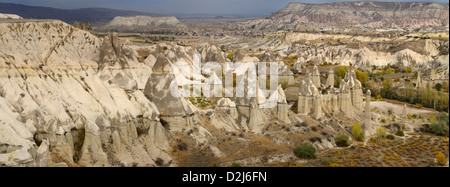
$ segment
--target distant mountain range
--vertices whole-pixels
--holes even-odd
[[[61,9],[45,7],[35,6],[31,6],[18,4],[8,3],[0,3],[0,13],[11,14],[15,14],[20,16],[26,19],[58,19],[70,24],[72,24],[76,21],[81,21],[86,20],[92,23],[105,22],[111,21],[114,17],[119,16],[135,16],[139,15],[148,16],[157,16],[157,14],[150,13],[146,12],[142,12],[125,10],[110,9],[104,8],[93,8],[71,9]]]
[[[284,25],[288,25],[291,27],[301,24],[305,24],[323,27],[352,27],[375,28],[393,28],[412,29],[432,27],[435,28],[448,28],[449,24],[449,3],[411,2],[390,2],[368,1],[352,1],[350,2],[316,3],[289,3],[287,6],[271,15],[266,19],[258,19],[249,24],[259,26],[255,28],[277,27]],[[93,24],[102,25],[106,24],[118,16],[175,16],[178,18],[225,18],[241,17],[237,15],[191,14],[174,13],[170,15],[166,15],[143,12],[102,8],[62,9],[44,7],[23,5],[10,3],[0,3],[0,13],[9,14],[15,14],[26,19],[30,18],[39,19],[58,19],[70,24],[72,24],[76,21],[81,21],[86,20]]]
[[[9,3],[0,3],[0,13],[9,14],[15,14],[22,17],[26,19],[58,19],[70,24],[72,24],[76,21],[80,22],[81,21],[86,20],[93,24],[98,23],[105,24],[113,19],[118,16],[174,16],[178,18],[185,18],[183,19],[196,18],[200,19],[203,18],[230,18],[247,17],[246,15],[224,14],[218,14],[174,13],[158,14],[154,13],[134,11],[103,8],[92,8],[70,9],[62,9],[38,6],[31,6],[19,4]]]

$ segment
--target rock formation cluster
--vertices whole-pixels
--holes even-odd
[[[323,86],[320,82],[320,75],[316,67],[313,68],[313,73],[307,73],[306,78],[302,81],[299,89],[298,104],[298,113],[303,114],[309,114],[318,119],[323,116],[322,108],[328,107],[329,112],[340,112],[349,117],[353,117],[355,110],[363,110],[363,96],[361,82],[357,80],[355,70],[347,68],[345,78],[341,82],[339,89],[335,89],[334,86],[330,86],[328,82]],[[318,89],[324,90],[330,88],[324,96]],[[330,71],[329,76],[334,75]],[[314,80],[314,76],[318,77],[318,79]],[[316,81],[316,84],[312,81]]]

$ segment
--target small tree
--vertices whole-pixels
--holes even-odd
[[[365,84],[369,81],[369,77],[367,73],[366,72],[362,72],[356,69],[355,71],[357,78],[361,83],[364,88],[368,85]]]
[[[315,159],[317,157],[316,154],[316,148],[309,142],[307,142],[303,144],[294,149],[294,154],[298,157],[304,159]]]
[[[232,53],[228,54],[227,58],[230,60],[232,60],[234,56],[234,54],[230,54]]]
[[[242,167],[240,164],[236,163],[232,163],[231,167]]]
[[[412,71],[412,69],[409,65],[406,69],[406,73],[411,73]]]
[[[383,96],[387,98],[391,98],[393,92],[392,89],[392,80],[389,76],[388,78],[386,78],[383,82],[382,96]]]
[[[449,118],[448,114],[447,114],[443,112],[443,113],[440,114],[439,121],[432,124],[431,127],[430,132],[436,135],[441,136],[449,136]]]
[[[395,135],[400,136],[404,136],[405,135],[403,131],[399,130],[395,133]]]
[[[340,135],[340,137],[339,135],[335,142],[338,147],[348,147],[350,145],[350,141],[348,136],[344,135]]]
[[[441,90],[443,86],[441,83],[437,83],[435,86],[435,88],[437,91],[441,91]]]
[[[340,66],[335,68],[334,69],[335,75],[337,75],[337,77],[343,79],[345,77],[346,71],[346,66]]]
[[[377,98],[378,101],[383,101],[383,99],[381,95],[382,94],[378,94],[376,98]]]
[[[386,135],[386,128],[384,127],[379,127],[378,129],[377,127],[376,133],[379,138],[384,138]]]
[[[394,140],[395,138],[395,136],[390,134],[385,136],[387,137],[386,138],[390,140]]]
[[[365,133],[363,128],[362,130],[361,124],[358,123],[354,125],[352,129],[352,133],[354,137],[357,141],[363,141],[365,138]]]
[[[441,165],[446,165],[447,162],[446,157],[442,152],[438,152],[435,157],[438,164]]]

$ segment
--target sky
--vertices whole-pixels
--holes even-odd
[[[57,8],[72,9],[93,7],[110,8],[126,10],[132,10],[149,12],[161,14],[174,14],[178,13],[187,14],[223,14],[244,15],[267,16],[286,6],[290,2],[320,3],[342,1],[344,0],[0,0],[0,2],[6,2],[37,6],[43,6]],[[416,1],[429,2],[448,3],[448,0],[386,0],[389,1],[395,1],[399,2],[404,1]]]

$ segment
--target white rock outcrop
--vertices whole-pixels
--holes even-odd
[[[301,114],[310,114],[314,109],[313,110],[314,104],[314,100],[317,96],[321,95],[320,94],[317,88],[312,81],[311,75],[309,72],[308,74],[304,80],[302,80],[301,85],[299,89],[298,104],[298,113]]]
[[[0,19],[23,19],[22,17],[14,14],[8,14],[0,13]]]
[[[171,16],[170,17],[158,16],[128,16],[130,17],[122,16],[117,16],[112,20],[104,26],[100,26],[98,29],[102,30],[125,31],[130,31],[134,32],[141,31],[147,31],[153,29],[159,29],[163,28],[168,29],[182,29],[187,27],[175,17]]]

